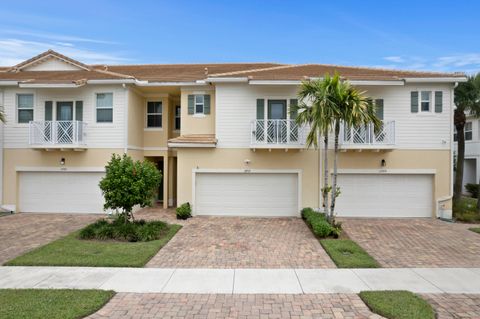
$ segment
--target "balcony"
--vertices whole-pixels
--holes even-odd
[[[85,139],[87,123],[80,121],[31,121],[29,124],[29,144],[34,148],[47,149],[45,150],[56,149],[65,149],[84,150],[86,147],[86,139]]]
[[[304,148],[307,133],[306,128],[298,125],[294,120],[271,119],[269,120],[253,120],[251,123],[251,138],[250,147],[254,149],[259,148],[273,149],[278,148],[283,149]]]
[[[386,149],[393,149],[395,145],[395,121],[387,121],[382,123],[381,127],[376,133],[372,124],[356,127],[347,127],[343,125],[341,127],[339,139],[339,144],[342,149],[355,149],[359,150],[364,149],[371,149],[375,150]]]

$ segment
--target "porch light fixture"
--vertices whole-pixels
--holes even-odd
[[[60,163],[61,166],[64,166],[65,164],[65,158],[61,158]]]
[[[381,166],[384,167],[386,166],[386,162],[385,159],[382,159],[381,162]]]
[[[245,159],[244,161],[245,165],[249,165],[251,162],[251,160],[249,159]]]

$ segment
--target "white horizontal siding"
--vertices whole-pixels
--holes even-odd
[[[87,123],[86,136],[87,146],[93,148],[121,148],[125,146],[124,133],[125,127],[124,123],[125,101],[125,97],[126,91],[120,86],[87,86],[82,88],[72,89],[32,89],[10,88],[4,90],[5,104],[4,106],[7,118],[4,133],[5,138],[4,143],[4,148],[29,148],[29,129],[28,124],[20,124],[16,123],[16,94],[29,93],[34,94],[34,120],[39,121],[44,120],[44,110],[45,101],[68,101],[83,100],[83,121]],[[113,123],[96,123],[96,93],[113,93]]]
[[[366,94],[375,98],[384,98],[384,121],[395,120],[396,130],[396,142],[397,148],[410,149],[449,149],[451,132],[451,99],[452,85],[436,84],[431,86],[425,85],[417,85],[372,87],[362,87],[361,90],[367,90]],[[216,130],[218,141],[217,147],[224,148],[248,148],[250,144],[250,122],[256,118],[256,98],[275,99],[286,99],[295,98],[298,87],[294,86],[254,86],[246,84],[217,84],[216,89],[216,105],[217,109]],[[443,113],[410,113],[410,92],[416,90],[443,91]],[[434,107],[434,101],[432,101],[432,110]]]

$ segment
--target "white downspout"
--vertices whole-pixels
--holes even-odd
[[[124,154],[128,154],[128,128],[129,122],[128,124],[129,99],[129,91],[126,85],[127,84],[121,84],[125,91],[124,94],[124,108],[125,106],[124,115]]]

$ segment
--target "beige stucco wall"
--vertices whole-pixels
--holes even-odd
[[[128,93],[128,146],[143,147],[144,142],[143,139],[143,132],[145,124],[145,99],[134,90],[130,89]]]
[[[61,169],[60,162],[61,158],[65,158],[65,168],[90,167],[100,168],[105,166],[110,159],[113,153],[123,154],[123,149],[89,149],[85,151],[47,151],[27,149],[4,149],[4,170],[3,181],[4,185],[3,196],[3,203],[9,205],[16,205],[17,201],[17,167],[29,167],[56,168]]]
[[[216,110],[215,105],[215,93],[213,90],[197,89],[199,90],[194,89],[190,90],[182,90],[181,95],[181,135],[196,134],[215,134],[215,114]],[[188,94],[210,94],[210,114],[204,115],[188,115]]]
[[[318,152],[313,150],[300,151],[292,150],[287,151],[281,150],[258,150],[254,152],[248,149],[178,149],[177,187],[178,205],[187,202],[192,202],[192,170],[196,168],[221,169],[302,169],[302,206],[319,207],[319,169]],[[432,169],[437,170],[434,179],[434,200],[449,196],[450,192],[450,151],[438,150],[397,150],[389,152],[375,152],[369,151],[340,153],[339,169],[385,169]],[[381,163],[382,158],[386,160],[387,166],[382,168]],[[252,162],[247,167],[244,163],[245,158]],[[330,157],[330,169],[333,166],[332,157]]]

